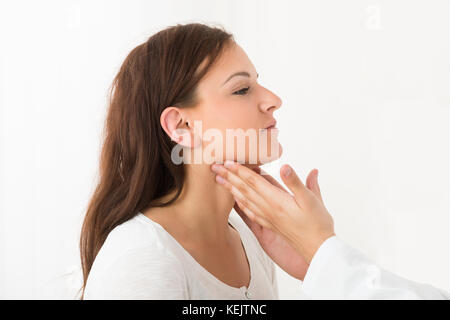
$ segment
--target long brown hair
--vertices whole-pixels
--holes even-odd
[[[81,232],[80,243],[81,264],[83,273],[82,300],[88,276],[95,258],[110,232],[117,226],[133,217],[140,211],[150,207],[168,206],[177,199],[182,191],[185,175],[184,165],[175,165],[171,160],[171,152],[176,143],[165,133],[160,124],[160,115],[167,106],[188,107],[198,104],[196,90],[199,82],[218,58],[226,46],[234,41],[233,36],[222,28],[196,23],[171,26],[153,35],[149,39],[132,50],[125,59],[109,90],[108,112],[105,121],[99,168],[99,180],[88,205]],[[158,198],[176,190],[175,196],[167,203],[150,203]],[[204,68],[198,68],[205,59],[206,64]]]

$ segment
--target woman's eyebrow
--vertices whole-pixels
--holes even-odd
[[[250,77],[250,74],[248,72],[244,71],[239,71],[241,72],[237,72],[233,74],[229,77],[228,78],[222,85],[222,86],[232,78],[235,76],[243,76]],[[258,79],[259,75],[257,72],[257,77]]]

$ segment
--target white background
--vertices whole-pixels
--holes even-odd
[[[156,32],[173,24],[195,22],[218,24],[230,31],[249,56],[261,76],[259,82],[282,98],[283,106],[274,114],[281,130],[279,138],[284,148],[281,160],[268,166],[267,170],[279,179],[278,170],[282,163],[290,163],[304,180],[311,169],[319,168],[319,180],[326,206],[334,217],[338,236],[358,248],[385,268],[405,277],[450,290],[450,168],[450,0],[325,1],[240,0],[216,1],[2,1],[0,6],[0,298],[72,298],[77,283],[74,271],[79,264],[78,243],[80,226],[94,183],[98,162],[100,135],[106,108],[107,89],[123,60],[130,50]],[[293,299],[302,298],[300,282],[279,270],[280,298]]]

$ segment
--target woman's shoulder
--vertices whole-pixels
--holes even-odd
[[[170,244],[161,229],[156,227],[152,221],[144,216],[140,212],[132,218],[117,226],[109,233],[96,258],[97,265],[102,264],[103,266],[122,256],[127,255],[127,256],[134,255],[142,257],[151,257],[159,255],[165,255],[169,256],[173,255],[170,251]]]
[[[161,247],[162,243],[160,235],[158,234],[158,230],[150,225],[143,222],[138,213],[137,215],[130,219],[115,227],[108,235],[100,251],[102,254],[111,253],[118,255],[133,249],[144,248],[147,246],[152,246]]]
[[[184,281],[185,277],[183,268],[180,262],[166,244],[158,229],[151,225],[138,214],[138,215],[116,227],[111,231],[95,259],[88,278],[85,293],[86,298],[125,298],[130,297],[137,298],[142,297],[151,299],[152,296],[163,297],[165,292],[173,293],[169,298],[177,299],[185,294]],[[167,291],[168,286],[173,289]]]

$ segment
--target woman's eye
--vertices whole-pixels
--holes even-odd
[[[233,93],[233,94],[240,95],[245,95],[249,89],[249,87],[245,88],[244,88],[240,90]]]

